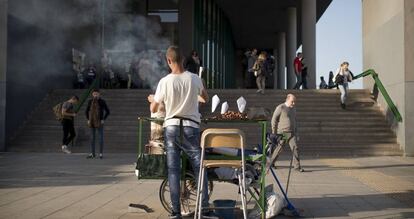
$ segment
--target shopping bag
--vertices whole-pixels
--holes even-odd
[[[138,157],[136,165],[137,175],[138,179],[152,179],[163,178],[167,177],[167,165],[166,163],[167,159],[165,154],[140,154]]]

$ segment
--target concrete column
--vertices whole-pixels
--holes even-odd
[[[414,156],[414,135],[412,134],[414,129],[414,102],[412,101],[414,98],[414,61],[413,63],[414,57],[414,1],[410,0],[405,0],[404,5],[404,46],[405,68],[405,111],[403,115],[403,123],[405,123],[405,147],[404,151],[406,156]]]
[[[279,89],[278,84],[278,72],[277,63],[278,63],[277,56],[278,58],[277,44],[273,50],[274,63],[273,76],[273,89]]]
[[[5,151],[6,149],[6,91],[6,85],[7,57],[7,27],[8,5],[8,0],[0,0],[0,151]]]
[[[179,47],[186,57],[187,56],[189,55],[193,48],[194,28],[194,1],[192,0],[180,0],[179,3],[179,16],[178,20],[179,26],[178,24],[179,38]]]
[[[290,7],[287,11],[288,20],[287,33],[287,48],[286,52],[287,58],[286,57],[287,63],[286,62],[287,69],[287,89],[292,89],[296,83],[296,79],[293,66],[294,59],[296,55],[297,45],[297,23],[296,8]]]
[[[286,89],[286,74],[285,70],[286,66],[286,33],[282,32],[278,33],[277,40],[277,57],[276,55],[277,61],[277,80],[278,86],[276,86],[280,89]]]
[[[308,89],[316,89],[316,0],[302,0],[302,14],[301,18],[302,30],[302,50],[303,56],[308,67],[308,73],[307,77],[308,81]]]

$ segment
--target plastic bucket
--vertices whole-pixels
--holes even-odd
[[[234,209],[236,202],[235,200],[217,200],[213,201],[215,207],[221,208],[219,207],[225,207],[229,209],[215,209],[215,214],[221,219],[233,219],[235,218]]]

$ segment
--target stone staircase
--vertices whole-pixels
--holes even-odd
[[[248,107],[263,107],[269,109],[272,114],[278,104],[284,102],[287,93],[291,92],[297,96],[297,118],[300,139],[299,143],[301,154],[314,157],[361,156],[392,155],[402,155],[395,135],[391,130],[378,106],[370,98],[368,91],[364,90],[351,90],[348,101],[349,102],[347,110],[341,110],[339,103],[339,90],[307,90],[303,91],[283,90],[267,90],[265,95],[256,94],[255,90],[233,90],[209,90],[210,98],[216,93],[223,102],[228,101],[231,111],[237,111],[236,99],[242,96],[247,100]],[[147,97],[149,90],[102,90],[102,96],[107,102],[111,110],[111,114],[105,124],[105,152],[137,152],[138,116],[149,116]],[[26,122],[12,139],[8,147],[8,151],[43,152],[60,152],[62,130],[60,123],[54,119],[52,107],[74,94],[80,95],[85,90],[56,90],[49,93],[29,117]],[[85,103],[75,120],[77,135],[72,152],[89,152],[90,132],[86,125],[85,111],[86,105]],[[260,126],[256,124],[207,123],[203,124],[202,128],[211,127],[234,127],[243,129],[246,134],[248,147],[252,147],[260,143]],[[205,118],[217,115],[219,109],[212,115],[210,103],[201,107],[200,111]],[[145,143],[149,134],[149,125],[145,122],[143,135]]]

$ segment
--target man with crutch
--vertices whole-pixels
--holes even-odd
[[[297,134],[296,113],[295,105],[296,97],[292,94],[288,94],[285,102],[277,106],[273,114],[271,122],[272,130],[272,134],[282,135],[277,147],[273,152],[271,158],[270,166],[275,162],[282,151],[283,146],[288,143],[293,154],[294,169],[299,172],[304,172],[304,170],[301,166],[300,163],[298,147],[296,142],[297,138]]]

